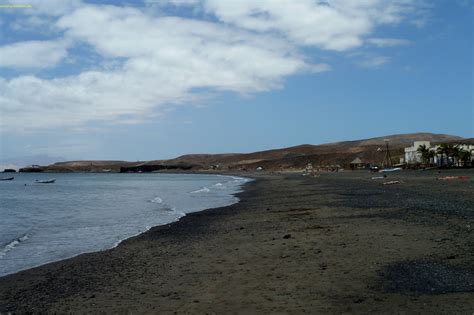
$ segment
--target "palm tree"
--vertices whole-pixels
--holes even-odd
[[[428,163],[431,167],[432,163],[431,162],[432,160],[433,158],[433,161],[436,154],[434,150],[429,150],[428,153],[427,157],[428,161]]]
[[[459,168],[460,162],[460,153],[461,149],[456,145],[455,145],[451,147],[451,151],[450,153],[453,158],[453,163],[455,160],[457,165]]]
[[[467,150],[463,149],[460,149],[459,152],[459,160],[462,161],[464,166],[469,166],[471,162],[471,152]]]
[[[450,161],[449,157],[451,156],[453,149],[454,146],[450,144],[441,144],[438,148],[436,153],[440,155],[441,155],[442,160],[445,155],[446,157],[446,166],[450,167]],[[443,166],[443,163],[441,163],[441,166]]]
[[[417,148],[417,152],[421,154],[422,160],[422,161],[425,165],[428,164],[429,164],[430,154],[430,148],[425,145],[421,145]]]

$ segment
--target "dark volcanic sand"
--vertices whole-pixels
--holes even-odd
[[[473,314],[474,307],[474,171],[417,171],[389,174],[388,180],[403,180],[402,185],[382,186],[383,180],[371,180],[372,174],[365,172],[345,172],[310,178],[294,175],[257,175],[257,180],[247,184],[238,204],[187,216],[177,223],[154,229],[124,242],[116,249],[88,254],[0,278],[0,312],[28,312],[189,313],[374,313],[440,313]],[[437,181],[436,177],[457,174],[469,175],[469,180]]]

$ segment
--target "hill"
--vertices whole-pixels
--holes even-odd
[[[309,163],[323,166],[336,165],[347,166],[354,158],[358,157],[365,163],[369,163],[380,164],[384,158],[385,152],[385,140],[389,140],[390,148],[392,156],[396,159],[403,155],[403,149],[408,146],[412,145],[414,141],[425,140],[433,143],[458,142],[464,139],[461,137],[443,134],[421,133],[413,133],[411,134],[391,135],[361,140],[347,141],[318,145],[305,144],[292,147],[241,154],[223,154],[211,155],[207,154],[199,155],[186,155],[170,160],[162,162],[168,164],[183,163],[200,166],[204,168],[219,168],[224,169],[247,170],[254,169],[259,166],[271,170],[300,169],[304,167]]]
[[[403,156],[404,148],[413,144],[414,141],[429,141],[435,144],[444,143],[469,143],[473,140],[451,135],[427,133],[412,133],[410,134],[399,134],[360,140],[346,141],[317,145],[306,144],[285,148],[247,153],[205,154],[190,154],[167,160],[157,160],[138,162],[116,161],[73,161],[56,163],[44,168],[45,171],[60,171],[69,172],[74,171],[119,172],[144,172],[170,170],[255,170],[258,166],[270,170],[283,170],[302,169],[309,163],[322,167],[338,165],[344,167],[348,167],[350,162],[358,156],[364,163],[381,164],[385,155],[385,140],[388,140],[392,157],[397,161],[399,157]]]

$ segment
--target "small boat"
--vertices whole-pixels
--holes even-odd
[[[56,180],[57,179],[51,179],[47,180],[36,180],[35,183],[39,183],[44,184],[54,183]]]
[[[393,172],[400,171],[403,169],[400,167],[397,167],[393,168],[388,168],[380,170],[379,171],[380,173],[385,172]]]
[[[5,180],[5,181],[9,180],[13,180],[15,178],[13,177],[8,177],[6,178],[0,178],[0,180]]]

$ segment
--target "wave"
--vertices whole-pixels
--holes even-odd
[[[225,189],[228,187],[222,183],[217,183],[212,186],[215,187],[218,189]]]
[[[152,199],[151,198],[150,202],[160,204],[164,201],[159,197],[156,197]]]
[[[240,183],[249,181],[249,179],[241,177],[235,176],[229,176],[234,180],[231,182]]]
[[[13,240],[6,245],[4,246],[2,250],[0,250],[0,258],[4,257],[6,254],[17,246],[22,242],[26,241],[29,237],[27,234],[25,234],[18,238]]]
[[[236,176],[231,176],[217,175],[231,179],[229,181],[221,182],[219,182],[211,186],[214,188],[223,189],[227,189],[228,187],[232,187],[236,185],[241,185],[244,183],[248,182],[250,179],[245,178]],[[203,187],[199,189],[191,192],[189,193],[194,194],[203,193],[207,193],[211,192],[211,189],[207,187]],[[231,186],[229,186],[225,184],[229,184]]]
[[[210,189],[206,187],[204,187],[202,188],[191,192],[192,194],[201,193],[209,193],[210,191]]]
[[[177,217],[176,217],[172,220],[166,223],[163,223],[152,226],[148,225],[145,226],[143,230],[141,230],[134,234],[128,235],[126,237],[115,242],[112,247],[103,248],[102,250],[106,250],[110,248],[114,248],[118,246],[123,242],[128,239],[146,232],[148,231],[155,226],[161,226],[169,224],[178,221],[187,214],[181,211],[178,212],[176,208],[172,207],[173,208],[168,208],[165,210],[169,210],[177,213]]]

